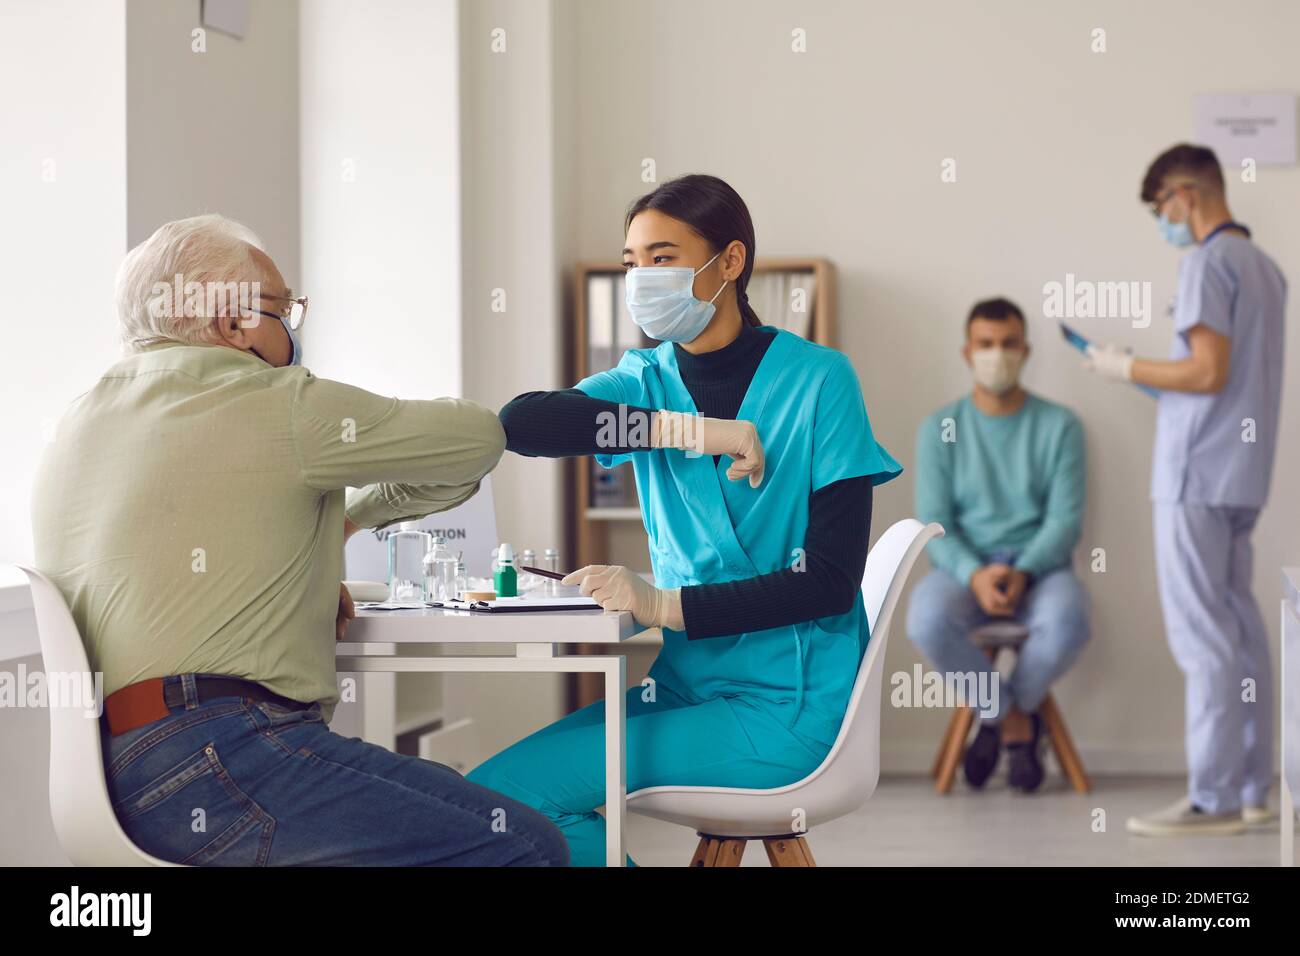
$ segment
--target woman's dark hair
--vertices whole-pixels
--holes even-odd
[[[755,242],[754,229],[749,211],[738,193],[719,177],[703,174],[690,174],[667,181],[635,201],[629,209],[625,219],[625,233],[636,215],[647,210],[655,210],[685,223],[709,243],[713,250],[721,250],[734,240],[740,240],[746,249],[746,261],[742,272],[734,281],[738,306],[744,321],[753,326],[761,326],[761,321],[749,303],[746,290],[754,266]]]

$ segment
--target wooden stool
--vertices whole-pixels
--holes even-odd
[[[1038,712],[1042,721],[1043,730],[1048,736],[1057,760],[1075,790],[1080,793],[1089,793],[1090,783],[1080,758],[1074,746],[1063,717],[1049,691],[1042,702]],[[952,716],[932,768],[936,792],[946,794],[951,790],[958,765],[963,758],[967,740],[976,712],[974,708],[960,707]],[[1028,630],[1016,622],[993,622],[971,632],[970,639],[994,661],[1001,648],[1018,648],[1028,637]]]
[[[701,839],[689,866],[694,867],[735,867],[739,866],[749,839],[762,839],[771,867],[815,867],[816,863],[805,838],[797,833],[778,836],[750,838],[719,837],[697,831]]]

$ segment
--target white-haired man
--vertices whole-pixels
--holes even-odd
[[[557,828],[535,810],[465,779],[450,768],[335,734],[326,726],[338,701],[333,650],[353,610],[340,582],[345,534],[438,512],[470,498],[504,451],[504,432],[492,411],[459,399],[401,401],[314,376],[302,366],[297,330],[307,312],[250,230],[218,215],[169,222],[127,255],[118,276],[118,312],[127,354],[64,413],[37,475],[32,509],[37,565],[55,581],[74,612],[93,669],[104,674],[103,753],[115,813],[136,845],[167,861],[214,865],[565,865],[568,847]]]

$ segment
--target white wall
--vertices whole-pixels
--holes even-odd
[[[88,388],[118,354],[113,294],[114,275],[126,247],[126,113],[124,16],[122,0],[4,0],[0,33],[0,88],[6,90],[0,127],[0,205],[5,226],[0,231],[0,284],[6,296],[2,322],[7,360],[0,381],[0,440],[5,466],[0,472],[0,561],[31,559],[29,506],[30,483],[47,425],[56,421],[68,401]]]
[[[164,222],[208,212],[219,212],[246,224],[256,232],[292,287],[298,283],[299,233],[297,0],[254,0],[249,6],[248,27],[241,39],[207,28],[201,53],[195,50],[191,31],[200,26],[200,0],[129,0],[127,29],[128,151],[128,246],[139,244]]]
[[[1085,330],[1163,358],[1170,338],[1164,307],[1174,289],[1176,253],[1161,242],[1137,194],[1144,167],[1163,148],[1193,136],[1191,105],[1194,92],[1300,90],[1299,6],[1279,0],[1229,4],[1182,0],[1074,5],[1014,0],[982,4],[956,2],[791,4],[782,0],[665,0],[657,4],[582,3],[567,55],[576,65],[578,130],[560,164],[576,184],[577,245],[562,250],[564,261],[617,255],[625,205],[647,188],[639,179],[642,158],[656,159],[660,180],[696,170],[721,175],[747,199],[756,222],[759,255],[825,255],[839,266],[840,345],[857,367],[877,436],[906,467],[913,461],[915,430],[924,415],[968,389],[968,374],[958,355],[965,312],[978,297],[1006,293],[1027,309],[1035,352],[1026,374],[1028,387],[1076,409],[1088,430],[1089,502],[1082,547],[1107,549],[1108,572],[1085,577],[1095,604],[1095,639],[1057,695],[1093,769],[1182,767],[1182,680],[1165,646],[1154,578],[1147,490],[1154,406],[1132,389],[1102,385],[1082,371],[1042,314],[1042,285],[1070,273],[1097,280],[1151,280],[1155,319],[1145,332],[1114,321],[1078,322]],[[1300,285],[1300,169],[1264,168],[1256,185],[1230,185],[1231,206],[1292,280],[1291,319]],[[1276,631],[1280,565],[1300,560],[1299,443],[1289,414],[1269,505],[1257,533],[1256,590],[1271,627]],[[883,727],[888,769],[929,765],[947,713],[887,710]],[[912,473],[878,490],[872,536],[912,510]],[[908,669],[917,658],[900,625],[889,648],[888,670]],[[1287,364],[1288,397],[1300,386],[1300,358],[1293,342]],[[1090,53],[1090,30],[1106,28],[1108,52]],[[940,182],[940,162],[957,158],[958,182]],[[807,53],[791,53],[791,30],[807,30]]]
[[[376,392],[408,398],[428,398],[461,393],[459,154],[456,0],[394,0],[364,4],[338,0],[313,0],[300,8],[300,63],[302,288],[312,299],[303,338],[307,364],[319,375],[341,379]]]
[[[57,420],[66,403],[88,387],[119,354],[112,294],[116,270],[127,245],[125,8],[120,0],[5,0],[0,5],[0,88],[6,90],[0,127],[0,285],[8,298],[2,316],[7,361],[0,382],[0,437],[4,466],[0,471],[0,564],[32,558],[29,513],[30,480],[43,444],[44,426]],[[54,837],[48,809],[48,717],[38,708],[0,708],[0,862],[11,865],[67,863]],[[0,668],[11,673],[39,668],[32,615],[26,593],[10,575],[0,575]]]
[[[571,41],[571,24],[557,22],[557,5],[550,0],[475,0],[462,4],[461,49],[463,304],[463,378],[466,396],[498,409],[521,391],[570,386],[562,376],[563,278],[558,266],[571,252],[571,175],[563,163],[570,143],[563,134],[572,118],[573,96],[567,46]],[[500,528],[516,548],[564,548],[560,462],[506,454],[493,477]],[[493,52],[494,30],[504,30],[504,51]],[[499,295],[504,295],[504,311],[493,311]]]

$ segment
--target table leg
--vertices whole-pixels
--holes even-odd
[[[624,867],[626,859],[625,826],[627,785],[626,780],[626,658],[620,655],[605,659],[605,745],[606,791],[605,813],[607,834],[606,866]]]
[[[381,673],[439,672],[446,673],[500,673],[523,672],[545,673],[586,672],[604,673],[606,694],[605,711],[606,819],[607,835],[606,860],[608,866],[624,866],[626,861],[625,821],[626,817],[626,708],[625,704],[626,660],[622,655],[555,657],[541,650],[520,656],[444,657],[392,657],[376,655],[340,655],[336,657],[336,667],[340,672]]]

